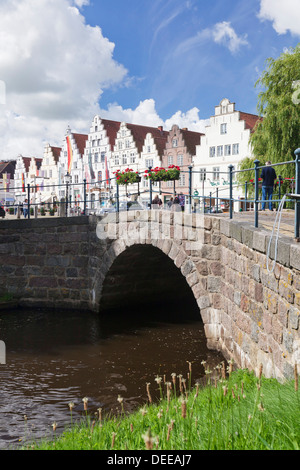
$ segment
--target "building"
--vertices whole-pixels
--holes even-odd
[[[44,149],[43,159],[39,170],[35,179],[38,193],[39,197],[38,198],[39,202],[46,203],[52,203],[59,199],[59,188],[58,184],[61,179],[59,173],[60,170],[58,165],[59,159],[62,149],[59,147],[55,147],[47,144]]]
[[[179,180],[174,182],[170,181],[161,183],[164,202],[167,202],[173,195],[181,193],[187,197],[189,193],[189,168],[193,163],[193,159],[196,154],[196,147],[200,144],[200,140],[203,134],[198,132],[190,131],[186,128],[181,129],[174,123],[169,133],[162,160],[162,167],[167,168],[171,165],[179,166],[181,171]]]
[[[260,118],[255,115],[235,110],[235,103],[231,102],[227,99],[223,99],[218,106],[215,107],[215,114],[210,119],[210,123],[206,128],[205,134],[201,138],[200,144],[196,149],[196,154],[193,160],[193,186],[200,197],[211,195],[213,205],[217,206],[217,198],[220,198],[219,202],[224,210],[228,207],[229,189],[229,165],[233,165],[233,170],[237,170],[240,162],[246,157],[252,157],[252,153],[249,141],[250,136],[254,129],[257,122]],[[233,196],[236,201],[234,206],[235,210],[239,210],[240,206],[239,200],[242,196],[243,192],[243,188],[238,186],[235,182]],[[208,204],[208,197],[206,201]]]
[[[73,133],[69,127],[68,127],[62,146],[58,162],[58,169],[59,201],[65,201],[66,196],[70,202],[70,206],[73,211],[75,206],[79,206],[83,209],[84,191],[84,187],[83,183],[85,178],[84,163],[83,158],[87,140],[88,140],[88,135],[83,134]]]
[[[110,190],[111,187],[110,178],[114,176],[111,171],[112,152],[115,144],[115,140],[120,126],[120,122],[103,119],[99,116],[95,116],[90,129],[86,143],[83,159],[84,163],[84,172],[87,185],[87,204],[89,209],[97,211],[103,203],[109,199],[111,195]]]
[[[141,153],[141,167],[143,170],[162,166],[162,160],[168,137],[169,133],[168,131],[164,131],[162,126],[157,127],[159,128],[154,128],[146,134],[144,142]],[[143,173],[141,181],[141,201],[145,203],[150,202],[149,186],[150,186],[149,180],[145,177],[145,173]],[[160,191],[159,185],[157,182],[152,184],[154,194]]]
[[[15,171],[16,161],[1,161],[0,164],[0,204],[5,205],[10,205],[14,203],[14,175]]]
[[[147,181],[145,181],[144,174],[145,170],[148,166],[149,162],[156,162],[160,164],[162,151],[166,141],[168,133],[160,127],[157,128],[126,123],[122,122],[119,130],[117,134],[111,160],[111,168],[113,175],[118,169],[121,172],[129,168],[141,175],[141,184],[131,184],[129,187],[119,186],[119,194],[121,198],[141,199],[144,200],[149,197]],[[112,192],[116,194],[116,180],[112,180]],[[144,192],[148,193],[148,196]]]

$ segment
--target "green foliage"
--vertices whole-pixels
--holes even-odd
[[[258,103],[257,107],[259,115],[264,119],[257,124],[255,131],[251,136],[250,141],[255,157],[260,161],[260,165],[264,164],[268,159],[273,163],[286,161],[290,161],[295,159],[294,151],[300,147],[300,138],[299,134],[300,122],[300,77],[300,43],[295,48],[281,54],[277,59],[269,58],[267,61],[267,66],[255,86],[261,88],[258,97]],[[284,177],[290,177],[294,176],[294,164],[280,166],[280,174]]]

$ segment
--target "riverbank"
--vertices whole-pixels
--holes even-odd
[[[168,382],[165,377],[157,377],[155,386],[146,384],[148,403],[133,414],[128,415],[124,413],[122,396],[118,397],[119,416],[103,417],[101,408],[96,416],[89,416],[88,399],[83,399],[85,410],[81,422],[73,422],[72,417],[73,404],[69,403],[70,411],[70,427],[60,435],[56,435],[56,427],[54,422],[52,435],[39,441],[26,444],[22,449],[35,450],[166,450],[300,450],[300,401],[297,370],[295,368],[295,380],[281,384],[274,379],[267,379],[261,374],[258,378],[247,370],[229,371],[229,375],[225,379],[221,366],[213,378],[212,371],[206,369],[206,385],[197,384],[194,388],[190,388],[192,370],[189,362],[190,372],[187,380],[174,374]],[[151,387],[159,390],[161,399],[158,404],[152,403]]]

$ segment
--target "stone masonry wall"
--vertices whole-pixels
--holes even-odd
[[[55,218],[8,221],[0,221],[0,292],[10,292],[18,297],[21,305],[26,305],[67,308],[98,311],[104,281],[110,268],[119,255],[134,244],[151,244],[171,259],[185,278],[198,304],[206,334],[208,348],[221,350],[227,359],[233,358],[237,366],[257,370],[262,363],[264,374],[282,379],[293,376],[293,366],[300,361],[300,340],[299,327],[300,305],[300,245],[291,239],[279,238],[277,262],[273,273],[267,271],[267,251],[270,233],[223,217],[153,211],[143,211],[139,213],[124,214],[117,223],[93,217]],[[139,234],[138,238],[122,236],[127,233],[133,233],[136,228]],[[99,239],[99,222],[103,237]],[[271,251],[271,257],[274,256],[274,242]],[[192,242],[199,242],[196,248]],[[123,216],[129,217],[122,221]]]

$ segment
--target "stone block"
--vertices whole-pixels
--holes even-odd
[[[300,244],[291,244],[290,247],[290,266],[300,271]]]
[[[299,328],[299,323],[300,311],[298,308],[292,307],[291,306],[289,313],[289,327],[292,329],[298,330]]]
[[[265,253],[266,241],[266,233],[264,232],[255,230],[253,233],[253,249],[254,249],[262,253]]]

